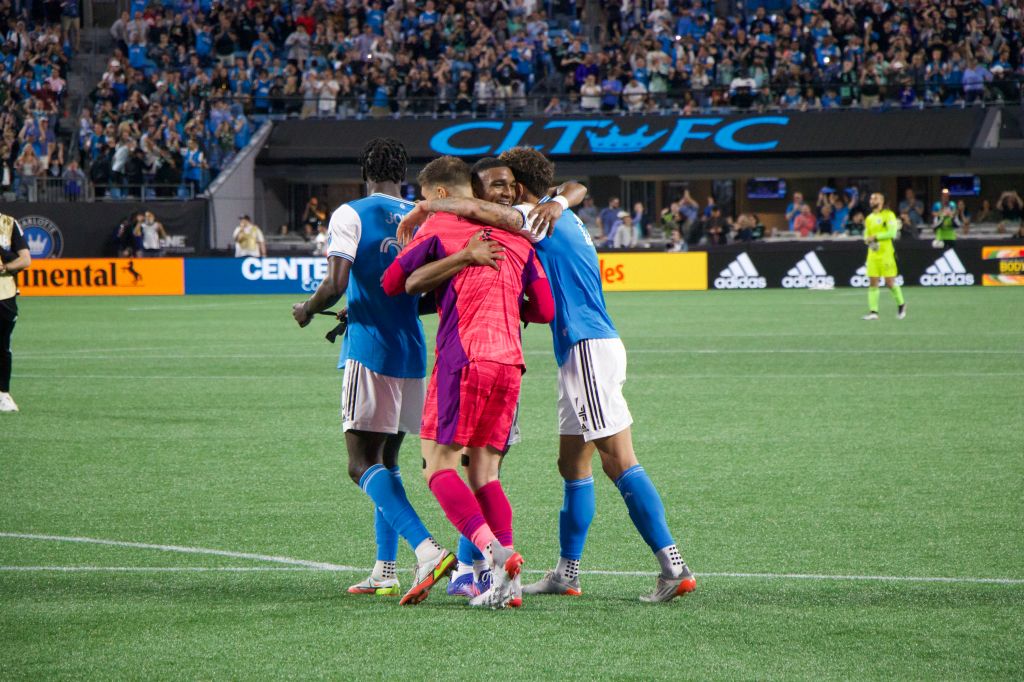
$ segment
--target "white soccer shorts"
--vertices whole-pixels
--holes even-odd
[[[565,362],[559,369],[559,434],[564,435],[582,435],[587,442],[619,433],[629,427],[633,420],[622,392],[626,377],[627,362],[625,348],[619,338],[609,339],[592,339],[581,341],[574,346]]]
[[[349,359],[345,365],[342,384],[341,401],[341,414],[343,431],[355,430],[389,434],[402,433],[419,434],[425,395],[425,380],[421,378],[399,378],[380,374],[369,369],[357,361]]]

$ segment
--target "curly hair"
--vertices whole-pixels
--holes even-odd
[[[359,162],[362,168],[363,180],[373,182],[389,182],[402,183],[405,179],[407,169],[408,155],[402,143],[392,138],[381,137],[370,140],[365,146],[359,158]]]
[[[538,151],[531,147],[519,146],[507,150],[499,155],[498,159],[506,164],[512,169],[517,181],[523,185],[529,192],[539,198],[544,196],[554,183],[554,164]]]

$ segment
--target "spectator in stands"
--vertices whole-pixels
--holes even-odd
[[[801,205],[799,212],[793,221],[794,231],[802,237],[806,237],[815,232],[817,222],[811,207],[805,203]]]
[[[644,239],[647,235],[646,214],[644,204],[638,201],[634,203],[631,215],[631,219],[633,230],[633,237],[632,244],[634,245]]]
[[[924,223],[924,205],[922,201],[917,198],[913,188],[906,188],[904,199],[899,202],[898,207],[899,217],[904,227],[904,232],[912,232],[916,234],[916,229]]]
[[[948,204],[944,203],[933,215],[932,225],[935,235],[934,243],[938,246],[944,246],[949,245],[956,240],[957,234],[957,229],[961,228],[961,223],[957,213],[956,205],[952,203]]]
[[[601,230],[601,237],[606,241],[611,239],[611,233],[612,229],[618,221],[618,214],[620,210],[620,200],[617,196],[609,199],[608,206],[600,211],[598,218],[598,223]]]
[[[635,239],[632,220],[632,216],[627,211],[621,210],[616,213],[615,221],[612,226],[610,232],[606,233],[606,238],[603,244],[604,247],[625,248],[629,248],[635,244]]]
[[[588,74],[584,82],[580,88],[580,107],[583,113],[595,113],[599,111],[601,107],[601,98],[602,88],[597,84],[595,75]]]
[[[818,216],[816,217],[815,232],[820,235],[833,235],[833,218],[832,203],[829,201],[820,206]]]
[[[975,222],[979,224],[988,223],[998,223],[999,219],[998,213],[991,206],[991,202],[987,199],[983,199],[980,208],[975,217]]]
[[[799,215],[804,204],[804,198],[801,192],[794,192],[791,201],[786,207],[785,214],[788,224],[788,228],[791,232],[795,230],[795,223],[796,219]]]
[[[706,236],[708,246],[725,245],[733,228],[728,219],[723,215],[721,207],[717,205],[712,205],[710,215],[705,221],[703,231]]]
[[[239,217],[239,223],[234,230],[232,239],[235,245],[235,257],[266,257],[266,247],[264,237],[260,228],[251,221],[249,215],[245,214]]]
[[[622,99],[629,113],[641,113],[644,107],[644,103],[647,95],[647,89],[644,85],[640,83],[634,75],[624,87],[622,90]]]
[[[741,242],[749,242],[755,240],[755,229],[757,225],[757,220],[751,213],[743,213],[738,216],[734,225],[734,241]]]
[[[1007,225],[1011,227],[1015,221],[1019,225],[1024,225],[1024,202],[1018,192],[1013,190],[1008,190],[1001,193],[996,203],[995,207],[1001,214],[1001,219],[998,225],[997,229],[1000,234],[1004,233]]]
[[[851,236],[856,236],[864,234],[864,212],[859,208],[852,210],[847,224],[847,233]]]
[[[588,195],[584,199],[582,206],[575,211],[577,215],[584,224],[592,238],[596,239],[601,236],[601,229],[599,223],[597,210],[592,196]]]
[[[328,226],[324,223],[321,222],[317,228],[317,233],[313,241],[314,245],[313,252],[314,256],[327,256],[327,248],[329,241]]]
[[[321,206],[318,197],[311,196],[304,209],[301,219],[304,237],[307,241],[313,239],[317,233],[320,225],[326,224],[327,214]]]
[[[962,199],[956,201],[956,209],[955,216],[960,225],[961,231],[963,235],[967,235],[969,232],[971,224],[971,215],[967,209],[966,202]]]
[[[73,160],[68,163],[61,176],[64,182],[64,197],[68,200],[76,200],[82,198],[87,181],[86,175],[79,167],[78,162]]]

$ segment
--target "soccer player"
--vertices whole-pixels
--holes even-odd
[[[626,354],[604,303],[598,257],[586,227],[571,211],[562,211],[551,236],[536,244],[537,254],[549,275],[555,299],[555,318],[551,325],[556,360],[559,366],[559,415],[560,445],[558,467],[565,482],[563,504],[559,519],[560,555],[556,568],[539,581],[523,588],[525,594],[581,595],[579,571],[586,535],[596,510],[591,462],[595,449],[600,453],[603,470],[616,485],[625,502],[632,521],[662,568],[653,593],[640,598],[645,601],[664,602],[696,589],[696,580],[681,556],[667,524],[664,507],[657,490],[635,456],[631,435],[632,419],[621,390],[626,377]],[[554,165],[533,148],[516,147],[498,157],[509,166],[519,184],[522,211],[539,201],[553,181]],[[554,198],[565,209],[564,199]]]
[[[512,509],[497,474],[500,458],[507,447],[514,419],[524,364],[518,321],[549,322],[553,317],[553,303],[546,279],[528,239],[508,232],[493,232],[481,223],[444,213],[434,213],[385,273],[381,284],[388,294],[435,291],[439,317],[435,366],[428,387],[421,433],[425,479],[451,523],[484,554],[492,570],[492,589],[470,600],[472,606],[504,607],[512,601],[523,559],[513,548]],[[469,168],[462,160],[448,156],[430,162],[417,178],[425,197],[473,198]],[[460,252],[468,240],[482,237],[494,240],[504,248],[503,259],[493,267],[471,267],[447,256]],[[469,459],[468,485],[459,477],[456,469],[464,449]],[[522,215],[510,210],[515,224],[522,225]]]
[[[407,498],[398,467],[398,455],[405,433],[417,431],[422,413],[426,367],[426,345],[418,314],[418,298],[404,294],[390,298],[381,290],[380,279],[399,251],[394,229],[413,205],[398,198],[407,167],[407,153],[399,141],[378,137],[365,145],[360,161],[369,196],[340,206],[330,217],[327,276],[308,300],[294,305],[291,313],[301,327],[307,326],[315,314],[336,304],[344,294],[347,301],[348,330],[341,348],[338,368],[344,368],[341,398],[341,413],[347,450],[349,477],[374,501],[377,560],[370,577],[348,589],[355,594],[397,595],[401,592],[396,572],[398,536],[404,537],[416,555],[415,582],[400,603],[421,602],[433,586],[453,569],[456,557],[436,543]]]
[[[19,224],[12,216],[0,213],[0,412],[18,412],[19,408],[9,393],[12,365],[11,339],[17,318],[18,311],[16,274],[29,267],[31,260],[30,251]]]
[[[868,298],[869,312],[861,319],[868,320],[879,320],[879,280],[883,279],[898,307],[897,320],[906,318],[906,305],[902,291],[896,280],[898,274],[893,243],[901,228],[901,223],[892,210],[885,207],[885,197],[880,193],[872,193],[868,199],[872,212],[865,220],[864,239],[868,246],[866,272],[869,278]]]

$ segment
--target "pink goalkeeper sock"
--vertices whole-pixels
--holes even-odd
[[[488,483],[477,490],[475,494],[483,515],[498,541],[504,546],[509,547],[513,546],[513,514],[511,506],[499,479]]]
[[[430,478],[428,485],[450,522],[479,549],[486,552],[491,542],[497,538],[488,525],[478,502],[469,488],[454,469],[436,471]]]

